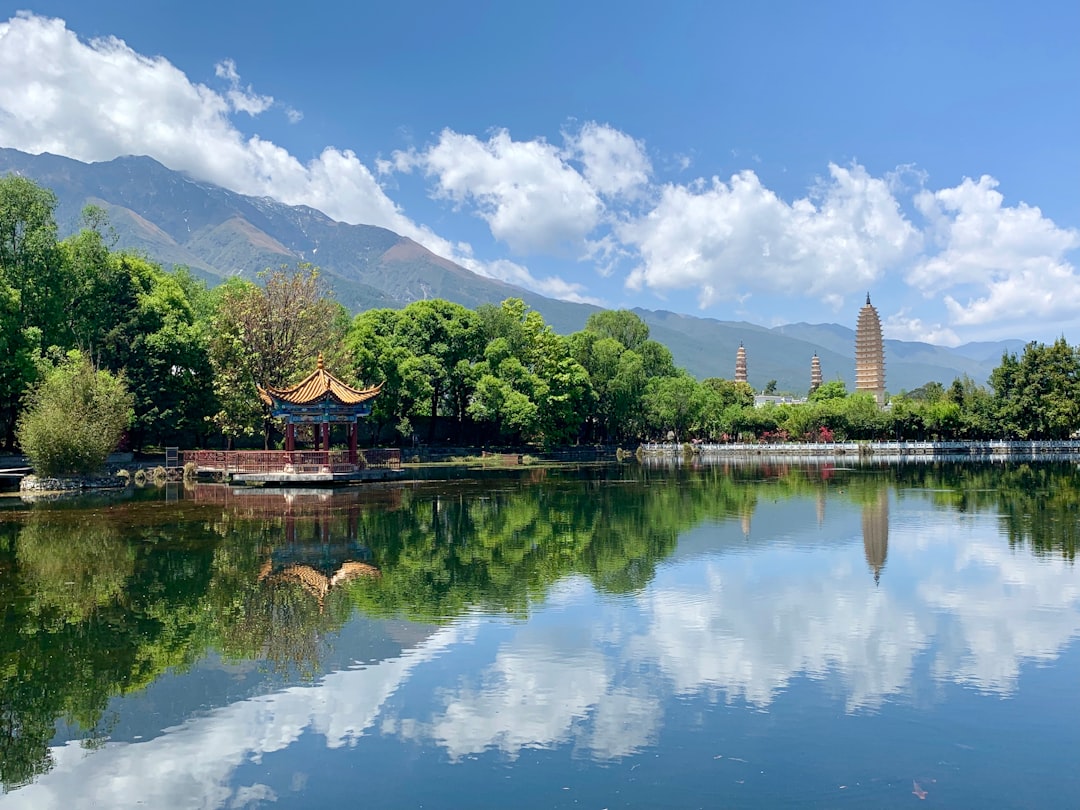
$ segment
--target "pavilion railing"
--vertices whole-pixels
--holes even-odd
[[[358,452],[356,461],[351,461],[348,450],[318,451],[240,451],[204,450],[184,451],[183,456],[185,465],[193,462],[199,472],[218,472],[231,474],[290,473],[346,473],[369,469],[401,469],[401,454],[399,449],[366,449]]]

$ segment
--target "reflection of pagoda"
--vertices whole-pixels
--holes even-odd
[[[885,567],[887,557],[889,513],[888,508],[888,488],[882,487],[879,491],[876,502],[864,505],[862,512],[862,528],[865,557],[868,565],[873,573],[875,582],[879,582],[881,570]]]
[[[748,382],[747,373],[747,360],[746,351],[741,341],[736,355],[735,376],[735,382]]]
[[[885,367],[881,325],[877,310],[871,304],[868,292],[865,306],[859,311],[856,333],[855,353],[856,369],[856,391],[866,391],[873,394],[879,406],[885,405]]]

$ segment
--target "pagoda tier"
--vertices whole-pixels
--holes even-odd
[[[873,394],[879,405],[883,405],[885,396],[885,367],[882,334],[880,320],[876,308],[871,305],[868,293],[866,303],[860,311],[857,324],[855,350],[856,374],[855,391],[866,391]]]
[[[741,342],[736,356],[735,375],[735,382],[747,382],[747,360],[746,351]]]

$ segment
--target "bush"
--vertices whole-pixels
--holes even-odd
[[[147,476],[144,469],[138,469],[134,476],[134,483],[140,487],[145,485],[147,480]]]
[[[185,481],[192,481],[197,479],[198,475],[198,469],[196,463],[189,461],[183,466],[183,477]]]
[[[159,465],[151,471],[152,478],[154,483],[159,485],[167,482],[168,478],[168,472],[165,467]]]
[[[17,424],[17,440],[39,476],[92,474],[102,469],[109,455],[116,447],[132,418],[133,399],[122,380],[106,371],[96,371],[85,357],[74,351],[58,365],[46,371],[43,381],[24,400],[25,409]]]

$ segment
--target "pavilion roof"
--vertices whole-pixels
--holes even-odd
[[[357,405],[371,399],[380,393],[382,385],[359,389],[354,388],[343,382],[325,370],[323,356],[319,353],[316,370],[295,385],[285,388],[279,388],[268,386],[258,388],[260,397],[264,403],[271,405],[273,399],[296,405],[306,405],[320,402],[328,395],[342,405]]]

